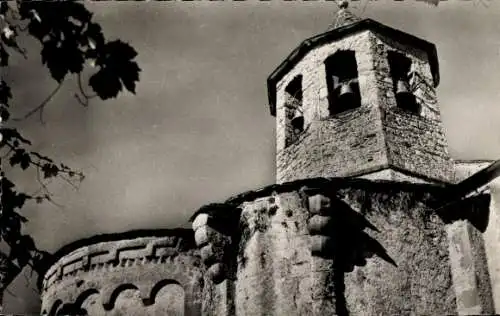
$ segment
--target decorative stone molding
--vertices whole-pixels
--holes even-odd
[[[91,295],[98,294],[98,301],[103,313],[114,310],[114,302],[116,298],[122,291],[131,289],[139,292],[140,301],[132,307],[142,313],[149,313],[145,310],[152,305],[159,306],[155,302],[157,292],[166,285],[177,284],[184,290],[184,314],[197,315],[201,312],[201,293],[203,286],[203,278],[199,253],[192,238],[186,234],[187,230],[178,236],[166,236],[154,237],[155,233],[151,233],[150,237],[139,237],[131,239],[104,241],[81,246],[60,257],[48,270],[43,279],[42,302],[42,311],[51,315],[57,311],[76,311],[82,308],[81,304]],[[151,308],[164,308],[161,301],[159,307]]]
[[[119,266],[123,267],[151,263],[158,263],[165,262],[167,258],[174,257],[182,251],[182,239],[178,237],[168,236],[169,237],[156,238],[152,237],[112,242],[105,242],[92,245],[74,251],[60,259],[48,269],[43,281],[43,290],[45,291],[51,286],[61,281],[68,276],[75,276],[81,272],[86,272],[94,270],[104,270]]]

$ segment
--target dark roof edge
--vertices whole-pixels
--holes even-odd
[[[453,159],[454,162],[460,164],[469,164],[486,163],[492,163],[496,161],[493,159]]]
[[[458,183],[454,187],[455,195],[460,196],[464,196],[486,185],[498,177],[500,177],[500,160],[498,160],[485,167]]]
[[[437,50],[435,45],[427,41],[410,34],[404,32],[385,25],[371,19],[364,19],[362,20],[315,36],[305,40],[295,49],[290,53],[287,57],[271,74],[267,79],[268,99],[271,115],[276,116],[276,85],[289,70],[310,50],[325,42],[340,38],[353,33],[373,28],[376,30],[397,38],[402,42],[410,42],[416,46],[424,49],[429,55],[429,60],[435,88],[439,85],[440,78],[439,71],[439,64],[437,56]]]
[[[406,188],[414,190],[419,188],[427,190],[431,188],[435,190],[447,190],[453,184],[429,183],[395,182],[390,180],[371,180],[354,177],[347,177],[327,178],[319,177],[315,178],[302,179],[280,184],[272,184],[256,190],[251,190],[234,196],[221,203],[215,203],[207,204],[201,207],[193,214],[189,220],[191,222],[195,219],[198,214],[208,212],[213,208],[219,210],[223,209],[228,210],[236,208],[244,202],[250,201],[263,197],[270,196],[274,193],[281,193],[295,191],[299,190],[303,187],[320,188],[327,186],[335,186],[340,188],[345,187],[370,187],[379,190],[383,190],[390,186],[395,185],[403,190]]]
[[[83,247],[103,242],[109,242],[148,237],[160,237],[175,236],[185,238],[189,242],[194,241],[194,237],[191,229],[183,228],[175,228],[173,229],[151,229],[135,230],[118,233],[113,233],[101,234],[77,240],[65,245],[57,250],[53,255],[53,259],[57,260],[73,251]]]

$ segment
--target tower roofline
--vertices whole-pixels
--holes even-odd
[[[371,19],[365,19],[340,27],[334,29],[304,40],[298,47],[291,52],[288,56],[271,74],[267,79],[268,97],[271,115],[275,116],[276,112],[276,85],[308,52],[317,47],[330,41],[340,39],[356,32],[368,30],[373,30],[377,32],[388,36],[402,43],[406,43],[415,47],[420,48],[427,52],[429,56],[429,60],[435,88],[437,87],[440,79],[439,72],[439,67],[436,46],[429,42],[407,33],[387,26]]]

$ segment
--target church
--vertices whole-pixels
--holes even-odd
[[[276,118],[276,184],[237,195],[224,201],[203,206],[191,218],[192,229],[146,230],[96,236],[69,244],[55,254],[56,259],[43,276],[41,315],[318,315],[488,315],[500,313],[500,221],[489,186],[500,173],[500,161],[455,161],[450,156],[436,92],[440,80],[438,55],[434,44],[370,19],[361,19],[350,13],[347,1],[343,1],[331,26],[326,31],[301,42],[267,78],[270,114]]]

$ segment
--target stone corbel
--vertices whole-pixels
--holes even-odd
[[[313,256],[328,258],[332,256],[334,249],[334,239],[332,236],[332,232],[334,229],[334,219],[331,212],[332,200],[330,197],[317,190],[303,189],[303,191],[307,200],[307,207],[311,215],[310,215],[307,226],[311,238],[310,249]]]
[[[206,267],[209,277],[217,284],[230,277],[233,273],[233,264],[235,253],[233,243],[235,239],[235,232],[238,225],[237,216],[227,216],[227,213],[220,216],[216,214],[207,212],[197,214],[192,223],[192,227],[194,231],[194,236],[196,244],[200,250],[200,255]]]
[[[309,211],[309,218],[307,223],[307,227],[310,237],[310,249],[312,257],[311,267],[312,291],[312,315],[337,315],[336,305],[337,295],[336,287],[338,286],[335,281],[336,277],[335,257],[336,253],[335,244],[336,243],[334,221],[332,210],[332,204],[336,202],[329,196],[317,189],[307,189],[302,189],[304,201]]]

